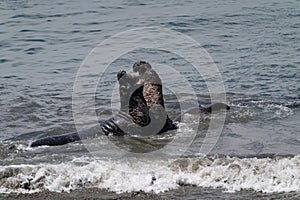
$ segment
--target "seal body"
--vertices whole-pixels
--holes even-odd
[[[139,61],[133,64],[133,71],[139,73],[140,79],[139,83],[143,84],[143,96],[147,104],[148,108],[150,111],[151,116],[155,117],[158,121],[160,120],[163,124],[162,129],[158,132],[161,133],[170,130],[176,129],[178,128],[178,124],[173,122],[166,113],[165,108],[163,94],[162,82],[159,76],[155,70],[154,70],[150,64],[144,61]]]

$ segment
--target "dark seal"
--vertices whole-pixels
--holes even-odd
[[[143,96],[147,104],[148,108],[150,111],[150,115],[157,120],[156,121],[162,122],[159,125],[161,124],[161,130],[157,133],[161,133],[170,130],[177,129],[178,127],[178,123],[174,123],[169,117],[165,109],[163,94],[162,82],[158,74],[157,73],[148,62],[143,61],[139,61],[133,64],[133,71],[139,73],[139,77],[140,79],[138,83],[143,85]]]
[[[95,137],[102,135],[112,135],[121,136],[127,134],[122,128],[129,130],[135,130],[131,126],[136,128],[135,124],[139,126],[144,126],[149,124],[149,117],[147,105],[143,97],[142,92],[143,87],[138,86],[138,88],[136,84],[139,79],[135,77],[128,74],[124,71],[120,71],[117,75],[119,86],[121,105],[120,111],[113,117],[107,120],[100,121],[96,126],[87,129],[65,134],[45,137],[37,140],[31,143],[30,147],[35,147],[45,145],[51,146],[62,145],[72,142],[78,141],[84,139]]]
[[[173,122],[166,113],[164,103],[162,84],[162,81],[157,73],[148,62],[144,61],[139,61],[133,64],[133,72],[138,72],[140,77],[139,84],[143,84],[143,96],[146,102],[149,109],[154,107],[152,113],[161,119],[165,119],[165,123],[160,133],[178,128],[178,121],[180,123],[182,115],[177,116]],[[198,107],[192,108],[185,112],[184,114],[188,113],[192,114],[205,113],[211,113],[217,111],[225,110],[229,110],[231,108],[227,104],[223,103],[217,103],[204,107],[200,106]],[[157,108],[156,105],[160,105],[164,108],[160,110],[155,108]]]
[[[139,77],[128,74],[123,70],[118,72],[117,76],[119,84],[119,89],[121,105],[120,110],[115,116],[107,120],[100,121],[97,125],[91,128],[61,135],[45,137],[32,142],[30,146],[33,147],[44,145],[53,146],[58,145],[62,145],[88,138],[95,137],[102,135],[111,135],[122,136],[126,134],[130,134],[131,132],[140,133],[144,131],[143,127],[149,127],[149,124],[154,123],[155,126],[157,122],[162,125],[156,133],[161,133],[170,130],[178,129],[178,123],[181,119],[181,116],[177,117],[173,122],[166,113],[163,96],[162,83],[157,73],[152,68],[150,64],[144,61],[138,61],[133,66],[133,71],[139,73]],[[215,110],[222,110],[224,109],[229,110],[229,106],[222,103],[218,103],[207,107],[201,107],[193,108],[185,113],[198,113],[200,112],[209,113]]]

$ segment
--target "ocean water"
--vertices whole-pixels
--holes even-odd
[[[67,192],[87,188],[105,189],[119,194],[140,191],[157,194],[164,198],[180,199],[221,198],[240,199],[249,198],[298,198],[300,190],[300,107],[300,2],[296,0],[292,1],[183,1],[80,1],[52,1],[2,0],[0,4],[0,185],[0,194],[20,193]],[[81,142],[71,143],[63,146],[30,148],[30,143],[37,138],[70,132],[75,130],[72,106],[72,92],[78,70],[91,51],[104,40],[122,32],[145,27],[157,27],[169,29],[185,35],[195,40],[208,52],[221,74],[226,93],[226,101],[232,108],[227,113],[222,132],[208,155],[202,155],[200,149],[206,142],[205,138],[210,120],[219,116],[201,114],[199,128],[197,116],[193,115],[186,116],[188,120],[181,124],[179,129],[162,135],[144,138],[126,136],[122,137],[102,137]],[[207,81],[184,59],[174,53],[156,49],[139,48],[124,54],[110,63],[94,94],[96,108],[101,111],[101,119],[109,118],[112,113],[104,111],[112,105],[117,108],[118,102],[116,87],[116,74],[121,68],[129,71],[134,62],[140,60],[148,60],[162,77],[167,111],[172,118],[181,113],[177,100],[178,96],[189,101],[193,94],[185,90],[175,95],[172,89],[182,87],[181,78],[172,72],[179,71],[196,92],[200,104],[204,106],[211,102]],[[190,130],[198,132],[193,142],[181,157],[149,159],[143,153],[157,150],[169,143],[179,134],[189,134]],[[138,156],[130,156],[118,157],[112,149],[110,141],[126,152],[136,152]],[[88,150],[95,146],[101,148],[96,157]],[[94,112],[93,107],[86,107],[82,113]],[[82,90],[81,96],[90,96],[90,90]],[[118,51],[121,44],[111,51]],[[171,66],[173,71],[169,71],[166,65]],[[91,117],[87,114],[87,122]]]

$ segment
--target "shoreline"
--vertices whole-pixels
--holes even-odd
[[[60,192],[62,193],[57,192],[45,191],[33,193],[15,193],[1,194],[2,198],[8,200],[25,200],[40,199],[55,200],[60,199],[64,200],[69,199],[79,200],[88,199],[97,199],[106,200],[110,199],[131,200],[139,200],[137,199],[146,200],[151,200],[149,199],[158,200],[164,200],[167,198],[164,198],[157,194],[151,193],[140,192],[122,193],[118,194],[104,189],[94,188],[85,188],[81,189],[77,189],[70,192]]]
[[[87,188],[77,189],[70,192],[55,192],[45,191],[34,193],[16,193],[2,194],[0,195],[3,199],[10,200],[30,200],[35,199],[54,200],[58,199],[65,200],[69,199],[76,200],[88,199],[107,200],[111,199],[126,200],[155,200],[178,199],[182,199],[191,197],[199,199],[265,199],[300,199],[300,192],[278,193],[268,193],[256,192],[252,190],[245,190],[233,193],[227,192],[221,189],[203,188],[191,186],[184,186],[177,189],[158,194],[152,193],[148,193],[141,191],[137,192],[123,193],[118,194],[114,192],[109,191],[105,189],[93,188]]]

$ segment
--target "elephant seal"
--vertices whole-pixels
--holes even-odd
[[[145,92],[145,87],[149,87],[149,85],[144,84],[144,81],[141,81],[141,76],[137,77],[133,75],[128,74],[123,70],[118,73],[120,99],[121,101],[121,111],[128,113],[132,118],[133,122],[138,126],[128,126],[132,129],[127,129],[124,131],[130,134],[141,135],[152,135],[163,132],[171,128],[164,128],[166,119],[166,111],[165,111],[162,93],[158,90],[152,91],[153,98],[152,99],[153,101],[149,103],[150,95]],[[145,98],[146,94],[148,96]],[[161,105],[160,107],[156,105]],[[158,103],[161,102],[161,104]]]
[[[139,84],[143,84],[143,98],[144,96],[146,102],[149,109],[150,110],[151,108],[151,114],[163,122],[161,130],[158,132],[161,133],[170,130],[177,129],[178,127],[178,123],[173,122],[169,117],[166,112],[164,102],[163,93],[162,82],[158,74],[157,73],[148,62],[144,61],[139,61],[135,63],[134,62],[133,68],[132,66],[134,72],[138,72],[140,78],[139,83]]]
[[[122,70],[120,71],[119,71],[117,75],[119,83],[120,105],[121,103],[120,109],[122,112],[127,113],[131,116],[134,123],[142,127],[148,125],[150,122],[149,110],[148,109],[147,104],[143,96],[143,85],[137,84],[139,80],[139,78],[126,73],[126,71]]]
[[[138,72],[140,77],[139,84],[143,84],[143,96],[149,108],[154,107],[154,113],[158,115],[162,120],[163,116],[160,112],[166,112],[164,108],[165,108],[164,103],[162,85],[162,81],[157,73],[148,62],[144,61],[139,61],[134,63],[132,68],[134,72]],[[198,107],[192,108],[185,112],[184,114],[188,113],[192,114],[203,113],[212,113],[213,111],[228,110],[231,108],[227,104],[221,103],[216,103],[205,107],[200,106]],[[178,128],[177,122],[181,122],[181,115],[178,116],[172,121],[167,114],[165,124],[163,128],[159,133]],[[157,105],[161,105],[163,108],[163,110],[157,111],[155,107]]]
[[[135,86],[138,79],[128,74],[124,71],[120,71],[117,75],[118,80],[119,84],[119,88],[121,103],[121,107],[119,112],[113,117],[107,120],[99,121],[99,124],[87,129],[65,134],[45,137],[34,141],[30,144],[31,147],[35,147],[45,145],[52,146],[63,145],[68,143],[73,142],[92,137],[103,135],[112,135],[121,136],[127,134],[119,127],[129,127],[133,124],[137,124],[141,126],[145,125],[149,123],[148,110],[147,105],[142,95],[142,87]]]
[[[144,85],[143,90],[143,95],[149,108],[156,105],[161,105],[164,109],[164,102],[163,95],[162,82],[159,76],[156,72],[156,71],[152,69],[152,66],[148,63],[144,61],[140,61],[133,64],[133,71],[139,73],[140,81],[139,79],[139,84],[143,84]]]
[[[172,121],[168,116],[165,110],[162,88],[162,83],[157,73],[152,68],[150,64],[144,61],[138,61],[133,66],[133,71],[139,73],[139,77],[128,74],[123,70],[119,71],[117,75],[118,80],[121,105],[120,110],[115,116],[107,120],[100,121],[97,125],[88,129],[61,135],[45,137],[32,142],[30,146],[35,147],[45,145],[51,146],[62,145],[88,138],[103,135],[111,135],[122,136],[127,134],[126,130],[135,130],[136,127],[144,127],[150,124],[152,120],[163,120],[163,127],[156,133],[160,133],[178,128],[178,123],[181,119],[181,116],[177,117],[175,121]],[[228,105],[222,103],[218,103],[204,108],[202,107],[189,109],[191,110],[185,113],[201,112],[211,112],[212,110],[229,109]],[[124,131],[123,127],[127,127],[125,131]]]

